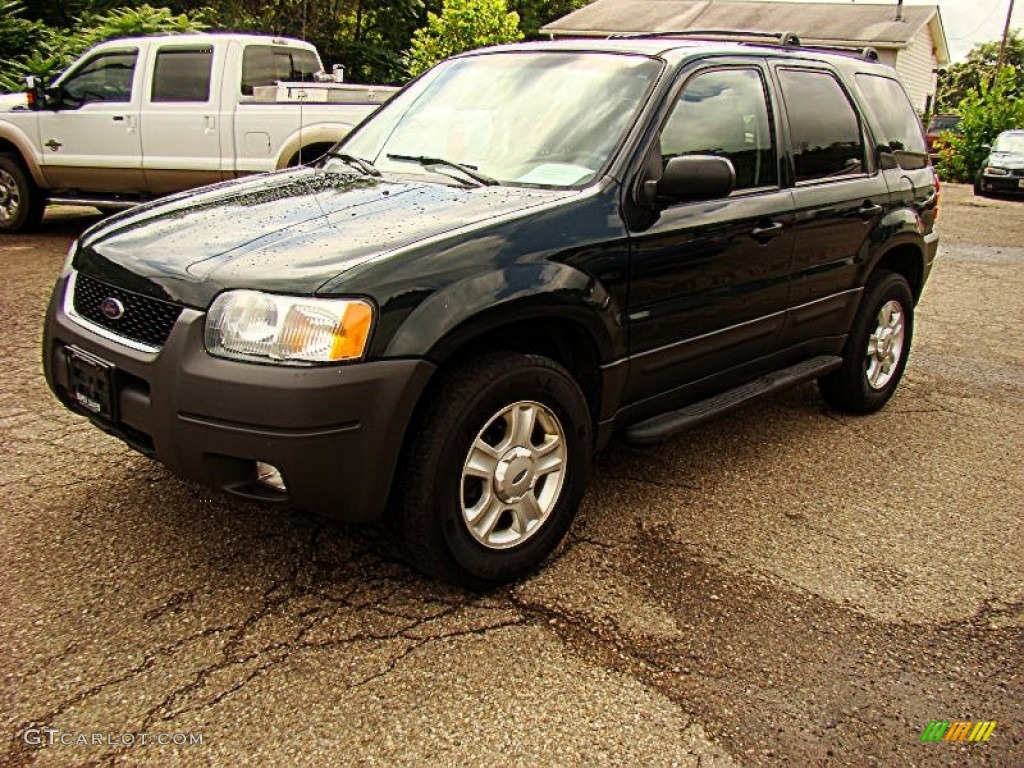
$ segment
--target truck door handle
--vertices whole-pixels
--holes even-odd
[[[884,208],[880,205],[876,204],[869,200],[865,200],[864,202],[858,210],[858,215],[865,220],[869,220],[882,213]]]
[[[121,122],[125,120],[125,117],[122,115],[116,115],[112,117],[112,120],[115,121]]]
[[[764,244],[777,237],[783,233],[784,225],[782,222],[775,221],[773,222],[765,222],[750,231],[749,235],[760,243]]]
[[[62,143],[54,139],[50,139],[50,140],[44,144],[52,151],[56,152],[58,150],[62,147]]]

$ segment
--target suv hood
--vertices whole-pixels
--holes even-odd
[[[997,167],[1017,170],[1018,169],[1024,169],[1024,154],[1011,152],[1003,152],[993,151],[987,160],[985,164]]]
[[[74,262],[75,268],[137,292],[204,309],[222,289],[247,288],[302,294],[312,294],[326,282],[357,265],[451,231],[577,194],[571,191],[494,187],[466,188],[425,181],[396,181],[312,168],[303,168],[235,181],[181,194],[125,212],[97,224],[83,235]]]

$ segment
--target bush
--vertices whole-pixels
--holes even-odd
[[[1016,83],[1013,71],[1007,69],[993,82],[982,82],[978,89],[969,93],[959,104],[958,111],[962,118],[960,135],[948,133],[940,137],[938,173],[945,180],[970,183],[975,180],[988,154],[982,145],[991,145],[998,134],[1008,129],[1024,127],[1024,96],[1014,94]]]

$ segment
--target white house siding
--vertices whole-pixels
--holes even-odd
[[[936,76],[933,70],[937,67],[932,35],[930,25],[925,24],[911,40],[906,48],[899,51],[896,61],[896,70],[908,93],[915,108],[920,112],[924,112],[932,104],[928,97],[933,97],[936,89]]]

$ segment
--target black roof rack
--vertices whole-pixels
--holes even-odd
[[[728,38],[760,38],[777,40],[779,45],[788,46],[800,46],[800,38],[793,32],[768,32],[756,30],[716,29],[705,29],[701,30],[656,31],[650,32],[611,34],[608,39],[626,39],[671,37],[706,37],[710,36]]]
[[[788,48],[799,48],[855,54],[869,61],[878,61],[880,57],[876,48],[870,46],[862,47],[824,44],[803,44],[797,34],[792,32],[768,32],[759,30],[713,29],[694,30],[672,30],[632,33],[609,34],[608,39],[678,38],[706,38],[732,40],[738,39],[740,43],[747,42],[744,38],[762,39],[776,41],[768,44]]]

